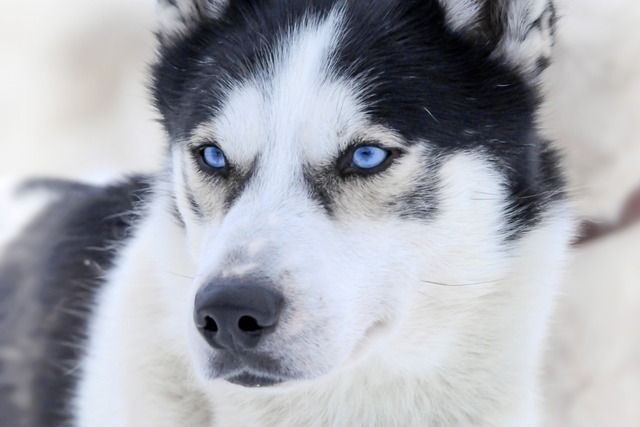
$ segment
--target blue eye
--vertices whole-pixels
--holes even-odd
[[[226,158],[223,151],[219,148],[214,146],[210,146],[205,148],[202,152],[202,156],[205,163],[209,166],[216,169],[222,169],[226,167]]]
[[[352,166],[362,169],[373,169],[383,164],[389,156],[389,152],[381,148],[373,146],[364,146],[355,150],[352,160]]]

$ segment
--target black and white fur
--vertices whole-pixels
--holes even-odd
[[[54,409],[39,407],[38,425],[107,426],[520,426],[539,426],[537,377],[547,321],[572,229],[555,152],[539,135],[534,119],[538,106],[537,78],[548,60],[553,38],[554,7],[548,0],[346,0],[167,0],[159,2],[161,50],[153,71],[155,99],[170,141],[165,171],[148,181],[89,191],[78,203],[115,191],[126,218],[128,234],[91,234],[100,242],[67,240],[43,249],[42,258],[83,248],[87,254],[71,251],[64,262],[92,264],[90,248],[103,248],[100,273],[40,267],[63,306],[78,279],[89,301],[77,318],[88,320],[83,334],[71,319],[46,337],[55,341],[70,323],[77,351],[53,363],[65,367],[52,382],[59,402]],[[276,329],[251,351],[234,354],[208,346],[194,325],[194,301],[201,292],[221,284],[258,283],[282,294],[286,302]],[[396,154],[386,169],[373,175],[344,174],[341,165],[356,145],[376,144]],[[114,218],[114,209],[72,209],[60,202],[53,207],[68,224]],[[198,158],[199,148],[214,143],[224,151],[230,164],[224,176],[210,172]],[[47,213],[31,236],[60,232]],[[5,272],[21,262],[8,258]],[[84,235],[99,226],[94,223],[78,232]],[[57,356],[44,351],[41,364]],[[118,230],[118,224],[102,223],[106,230]],[[25,243],[17,240],[13,252]]]

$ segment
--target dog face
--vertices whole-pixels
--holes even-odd
[[[392,358],[398,370],[426,354],[434,366],[455,344],[457,332],[477,320],[473,314],[510,273],[518,242],[538,224],[559,196],[561,185],[553,154],[539,138],[532,118],[538,103],[530,84],[540,63],[506,46],[513,41],[509,21],[500,21],[501,32],[481,17],[479,3],[423,1],[269,1],[231,0],[227,2],[172,2],[164,7],[180,19],[162,32],[162,57],[155,70],[155,95],[171,144],[171,181],[175,199],[175,216],[182,226],[196,269],[192,293],[175,298],[175,310],[185,314],[193,363],[203,379],[222,379],[244,386],[267,386],[285,382],[317,379],[372,356]],[[492,17],[526,8],[531,28],[542,31],[539,2],[497,2]]]

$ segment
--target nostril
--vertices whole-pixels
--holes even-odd
[[[206,286],[197,293],[194,305],[194,318],[198,331],[209,345],[217,350],[227,350],[235,353],[246,350],[256,348],[265,336],[275,332],[278,324],[279,318],[284,306],[284,298],[279,292],[257,284],[241,283],[227,286],[215,284]]]
[[[203,329],[209,332],[216,333],[218,332],[218,326],[216,322],[212,317],[206,315],[205,320],[205,324]]]
[[[258,323],[256,319],[250,316],[242,316],[238,322],[238,326],[241,331],[246,332],[257,332],[263,329]]]

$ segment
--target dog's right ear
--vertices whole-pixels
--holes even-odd
[[[448,27],[472,42],[493,52],[493,57],[514,67],[528,80],[536,80],[551,58],[554,41],[556,16],[554,0],[438,0],[445,12]]]
[[[163,44],[175,39],[186,36],[203,21],[214,19],[219,16],[229,0],[157,0],[158,37]]]

